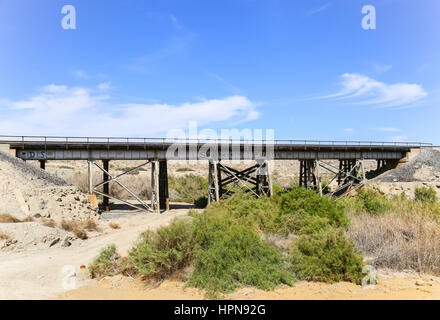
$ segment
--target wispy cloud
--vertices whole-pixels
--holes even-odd
[[[260,117],[254,103],[244,96],[231,96],[219,99],[213,99],[196,102],[186,102],[178,105],[162,104],[142,104],[138,103],[124,104],[113,103],[108,91],[110,87],[94,89],[56,85],[52,84],[44,87],[36,94],[27,99],[18,101],[8,101],[0,99],[2,112],[2,116],[0,120],[0,131],[4,134],[19,134],[88,135],[108,135],[143,136],[163,134],[172,129],[185,129],[190,121],[197,121],[199,126],[206,126],[216,123],[253,120]]]
[[[391,127],[383,127],[379,128],[375,128],[375,130],[382,132],[400,132],[401,130],[397,128]]]
[[[392,69],[392,65],[385,65],[379,64],[375,62],[372,62],[370,63],[377,72],[382,73],[386,72]]]
[[[322,99],[347,100],[354,104],[374,105],[384,107],[391,107],[407,105],[420,100],[428,95],[422,86],[417,84],[399,83],[389,84],[375,80],[365,75],[353,73],[346,73],[342,75],[341,90],[336,93],[319,97]]]
[[[237,87],[232,84],[219,75],[215,73],[207,71],[206,71],[208,75],[222,84],[230,90],[235,93],[242,93],[242,91]]]
[[[150,14],[149,17],[167,21],[167,23],[172,25],[175,31],[173,35],[170,36],[165,45],[152,51],[134,58],[131,62],[123,66],[124,69],[135,72],[148,74],[151,73],[153,68],[163,61],[183,53],[187,50],[195,37],[195,33],[188,29],[173,15],[165,15],[157,13],[155,14]]]
[[[391,140],[393,142],[404,142],[408,140],[408,137],[403,135],[400,135],[396,136],[391,137],[390,141]]]
[[[313,15],[321,12],[324,11],[329,8],[331,4],[329,3],[327,3],[317,8],[311,10],[306,14],[309,15]]]

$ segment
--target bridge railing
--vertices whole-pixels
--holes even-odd
[[[153,143],[164,144],[171,144],[175,143],[188,144],[242,144],[287,145],[300,145],[345,146],[391,146],[414,147],[432,147],[432,143],[417,142],[371,141],[337,140],[315,140],[285,139],[269,140],[247,139],[226,139],[218,138],[214,139],[206,138],[160,138],[122,137],[103,137],[57,136],[39,136],[31,135],[27,136],[9,135],[0,135],[0,144],[36,144],[40,145],[61,144],[71,145],[78,144],[122,144],[126,145],[135,144],[149,144]]]

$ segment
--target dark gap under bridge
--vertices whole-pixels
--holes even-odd
[[[103,205],[108,211],[110,198],[147,211],[169,210],[167,160],[209,160],[209,173],[208,202],[214,202],[233,193],[237,187],[258,197],[262,195],[272,196],[272,179],[269,165],[269,161],[286,160],[300,160],[299,185],[308,188],[313,188],[323,193],[321,170],[335,174],[330,182],[337,181],[338,188],[329,194],[339,196],[355,187],[361,185],[368,179],[408,161],[412,155],[417,154],[423,147],[433,147],[430,143],[410,142],[343,141],[281,140],[188,139],[174,138],[82,137],[31,136],[0,136],[0,144],[7,144],[17,157],[26,160],[38,160],[43,170],[48,160],[83,160],[88,162],[88,189],[90,195],[98,194],[103,196]],[[122,176],[138,170],[147,165],[151,165],[151,202],[147,203],[118,180]],[[143,160],[144,163],[117,176],[111,175],[108,162],[113,160]],[[109,182],[117,183],[132,196],[140,205],[134,205],[127,201],[109,195]],[[235,169],[224,163],[230,160],[249,160],[253,165],[241,170]],[[365,171],[364,160],[377,160],[377,170],[370,172]],[[103,180],[95,186],[92,177],[94,167],[102,172]],[[328,160],[339,160],[338,166]]]

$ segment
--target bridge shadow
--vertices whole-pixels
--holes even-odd
[[[110,211],[120,211],[137,212],[143,210],[144,208],[141,204],[133,203],[133,206],[128,205],[123,203],[111,203],[110,206]],[[186,209],[190,209],[194,208],[194,204],[178,203],[170,203],[170,210]],[[102,205],[99,205],[99,209],[104,210],[103,209]]]

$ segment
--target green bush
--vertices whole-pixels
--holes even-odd
[[[338,204],[335,200],[328,197],[322,196],[312,190],[307,190],[303,188],[298,188],[281,195],[280,204],[280,213],[277,221],[278,229],[284,233],[294,232],[299,233],[308,233],[318,231],[326,226],[343,227],[347,226],[347,219],[345,215],[343,207]]]
[[[208,186],[208,181],[204,178],[193,174],[189,174],[182,177],[169,177],[169,188],[173,190],[177,193],[176,197],[170,200],[181,202],[192,203],[197,199],[203,196],[207,196]]]
[[[345,235],[341,229],[331,229],[307,235],[303,235],[294,242],[289,253],[289,260],[292,266],[294,272],[299,279],[303,280],[329,282],[330,283],[342,281],[347,281],[359,284],[363,276],[362,273],[363,261],[362,256],[358,254],[352,241],[346,239]]]
[[[156,232],[147,231],[143,233],[137,243],[130,251],[126,262],[124,266],[124,273],[129,274],[138,274],[146,278],[153,279],[162,279],[189,265],[193,256],[192,248],[193,249],[192,225],[190,221],[175,221],[168,226],[159,228]]]
[[[426,187],[415,188],[415,200],[418,201],[428,203],[433,203],[437,202],[437,195],[435,190],[431,187],[428,188]]]
[[[385,195],[379,192],[372,189],[368,189],[364,188],[365,189],[360,189],[356,197],[363,209],[363,210],[372,214],[383,214],[387,210],[388,206],[388,200]]]
[[[278,215],[279,207],[277,202],[270,198],[266,197],[255,198],[250,193],[238,193],[226,199],[216,203],[211,204],[205,211],[207,215],[221,215],[228,219],[234,220],[238,224],[246,225],[259,232],[262,231],[273,231],[274,227],[274,221],[277,215]]]
[[[118,263],[119,258],[120,260],[120,255],[116,251],[116,246],[113,244],[102,249],[99,255],[97,256],[89,267],[89,271],[92,278],[99,278],[107,276],[115,275],[119,272]]]
[[[206,208],[206,207],[208,204],[208,198],[205,196],[201,196],[203,197],[200,197],[195,200],[194,201],[194,206],[201,209]]]
[[[238,287],[247,285],[266,290],[272,289],[281,284],[291,284],[293,280],[292,274],[287,270],[280,251],[276,248],[264,243],[254,231],[245,226],[228,223],[225,219],[211,218],[200,220],[195,228],[196,238],[200,244],[195,254],[194,265],[194,270],[189,280],[189,284],[206,290],[209,295],[214,295],[218,292],[227,293]]]

